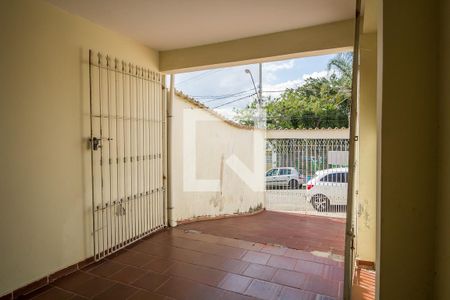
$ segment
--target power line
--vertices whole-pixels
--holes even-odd
[[[216,99],[212,99],[207,101],[203,101],[204,104],[214,102],[228,99],[238,97],[236,96],[240,96],[244,98],[246,97],[250,97],[254,95],[256,93],[250,93],[245,95],[239,94],[241,95],[236,95],[229,97],[222,98]]]
[[[250,97],[256,95],[256,93],[252,93],[254,94],[247,95],[243,97],[241,97],[237,99],[235,99],[231,101],[227,102],[213,108],[214,109],[216,109],[229,104],[239,101],[243,99],[249,98]]]
[[[179,85],[180,85],[192,80],[201,78],[205,76],[206,75],[211,75],[213,74],[221,71],[225,69],[215,69],[217,70],[211,69],[213,70],[209,70],[197,75],[186,79],[176,84]]]
[[[228,98],[242,94],[248,92],[252,91],[254,89],[249,89],[247,90],[246,90],[234,93],[218,95],[204,95],[192,96],[193,98],[197,98],[197,99],[201,98],[206,99],[212,99],[205,102],[209,102],[212,100]]]

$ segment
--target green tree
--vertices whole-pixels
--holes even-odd
[[[262,107],[266,110],[267,128],[272,129],[324,128],[335,127],[348,127],[348,117],[350,109],[351,86],[352,76],[352,53],[342,53],[337,55],[329,61],[328,68],[329,73],[327,77],[313,78],[307,78],[302,86],[292,89],[286,89],[280,97],[266,100]],[[256,114],[257,102],[255,98],[247,107],[236,111],[236,115],[235,119],[240,123],[246,125],[254,125],[253,118]]]

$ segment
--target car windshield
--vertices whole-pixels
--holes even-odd
[[[272,169],[266,172],[266,176],[275,176],[277,173],[278,169]]]

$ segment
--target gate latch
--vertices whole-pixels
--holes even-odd
[[[89,138],[89,146],[90,146],[92,150],[96,151],[103,146],[102,143],[102,138],[98,138],[96,137],[91,137],[93,138]],[[112,141],[113,139],[114,138],[103,138],[104,139],[108,141]]]
[[[97,150],[102,147],[101,139],[100,139],[96,137],[91,137],[93,138],[89,138],[89,144],[92,150],[96,151]]]

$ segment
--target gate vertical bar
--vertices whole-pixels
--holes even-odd
[[[353,280],[354,254],[354,227],[353,196],[354,190],[355,146],[357,111],[358,84],[359,60],[359,46],[361,19],[360,13],[361,9],[361,0],[356,0],[354,41],[353,60],[351,107],[350,121],[349,124],[350,129],[349,148],[348,188],[347,195],[347,218],[346,227],[345,250],[344,294],[344,299],[351,299],[351,293]]]
[[[91,198],[92,212],[92,227],[93,249],[94,257],[97,252],[97,247],[95,239],[97,235],[96,232],[96,219],[95,198],[94,163],[94,155],[93,142],[94,138],[93,127],[93,90],[92,57],[92,50],[89,50],[89,95],[90,117],[90,135],[89,144],[90,148],[91,168],[91,194],[92,200]]]
[[[107,218],[109,218],[109,222],[107,226],[108,234],[107,255],[109,251],[113,244],[113,219],[111,215],[112,189],[112,172],[111,149],[111,119],[110,112],[111,108],[110,81],[110,70],[109,72],[110,64],[110,57],[106,55],[106,74],[107,86],[106,84],[107,92],[107,127],[108,135],[107,139],[108,143],[108,162],[109,188],[109,199],[106,204]]]

